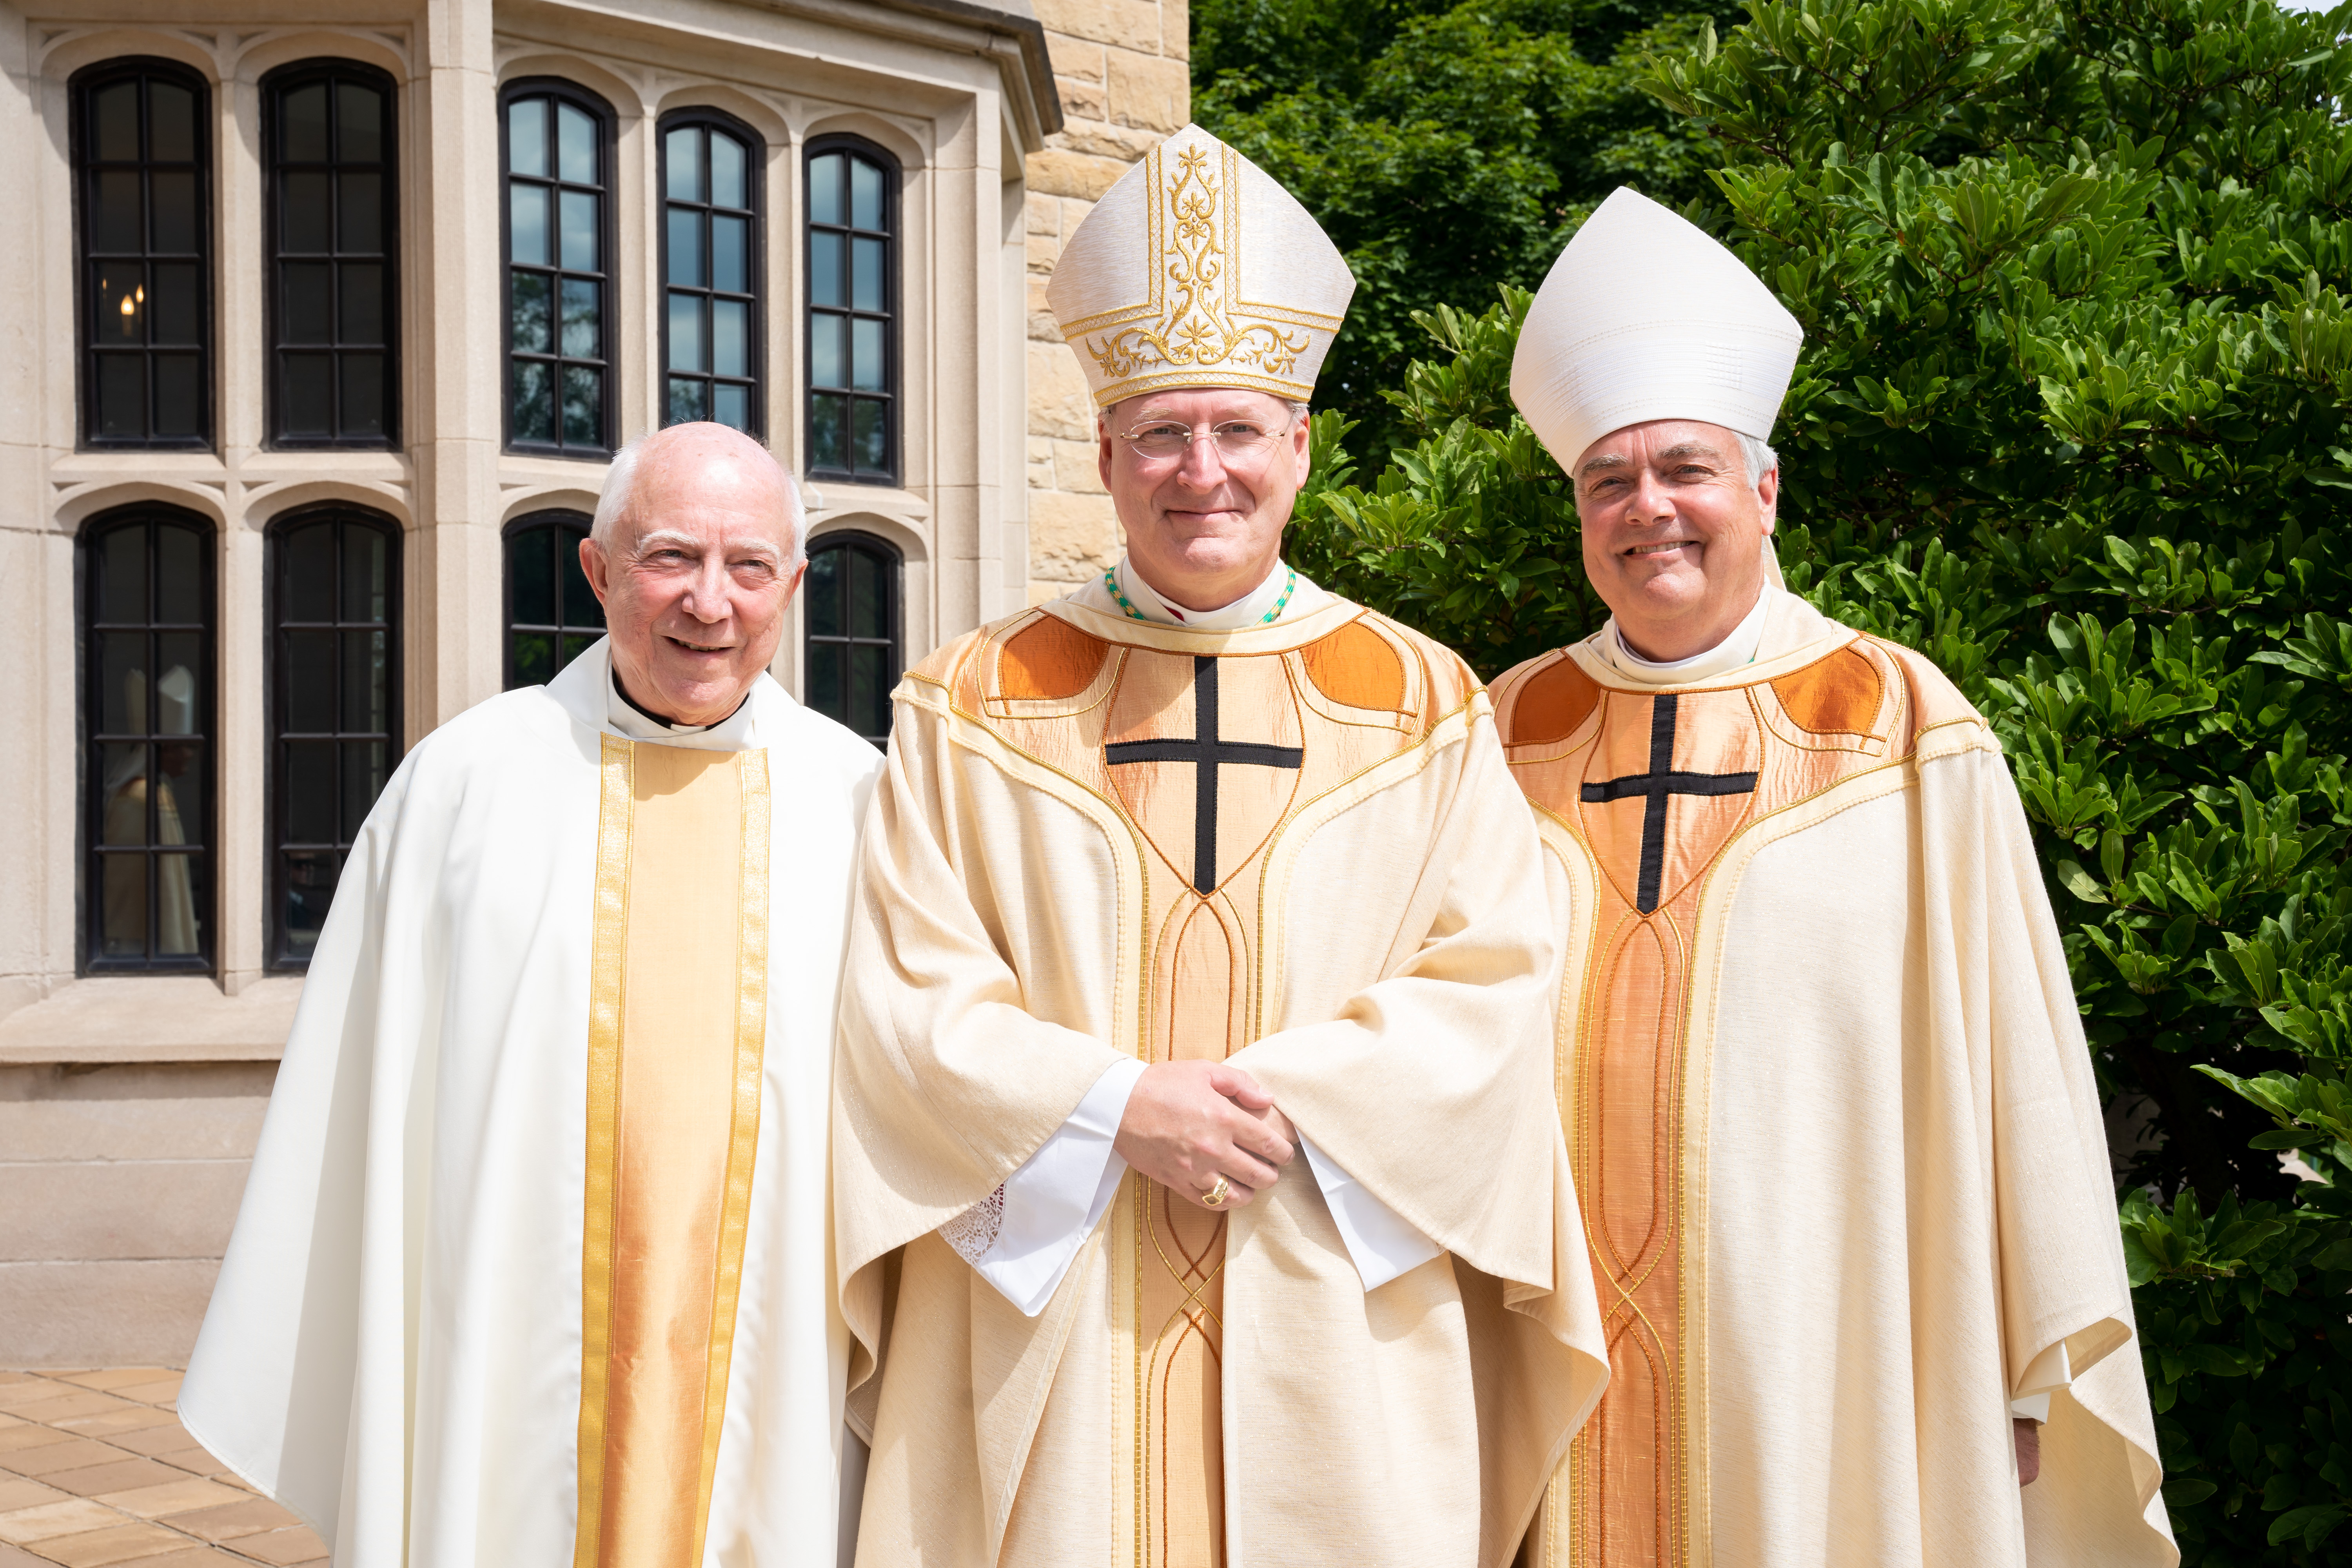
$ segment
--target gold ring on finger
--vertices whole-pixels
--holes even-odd
[[[1232,1184],[1224,1174],[1220,1173],[1212,1188],[1201,1195],[1199,1200],[1203,1206],[1214,1209],[1223,1206],[1230,1194]]]

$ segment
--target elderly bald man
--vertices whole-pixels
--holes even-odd
[[[1505,674],[1493,698],[1511,771],[1535,807],[1559,944],[1555,1080],[1608,1330],[1612,1377],[1597,1415],[1575,1439],[1525,1546],[1527,1564],[1742,1564],[1748,1568],[2021,1568],[2027,1563],[2170,1564],[2173,1552],[2111,1193],[2099,1094],[2025,819],[1996,739],[1951,682],[1922,655],[1831,621],[1782,586],[1770,542],[1780,499],[1778,460],[1766,444],[1801,342],[1798,322],[1736,258],[1692,225],[1630,191],[1618,191],[1580,229],[1528,313],[1513,370],[1514,400],[1573,481],[1587,574],[1612,615],[1599,633]]]
[[[331,1542],[338,1568],[667,1568],[830,1562],[835,1551],[846,1338],[828,1285],[824,1163],[835,991],[858,822],[880,759],[871,745],[793,700],[765,672],[803,569],[803,521],[792,480],[757,443],[712,424],[673,426],[617,454],[582,558],[611,632],[545,686],[507,692],[444,724],[405,759],[356,838],[307,981],[233,1240],[181,1398],[184,1420],[208,1449]]]

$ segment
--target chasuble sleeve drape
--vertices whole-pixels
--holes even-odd
[[[2074,1381],[2053,1395],[2043,1433],[2042,1478],[2022,1491],[2029,1562],[2123,1566],[2177,1560],[2158,1489],[2162,1479],[2152,1417],[2139,1366],[2129,1289],[2116,1220],[2101,1103],[2062,945],[2020,801],[1999,751],[1988,747],[1921,763],[1921,820],[1932,826],[1925,865],[1929,917],[1950,922],[1937,939],[1954,962],[1929,966],[1932,1015],[1966,1029],[1970,1058],[1987,1064],[2000,1307],[2010,1395],[2029,1392],[2035,1367],[2053,1365],[2060,1346]]]
[[[835,1132],[837,1245],[846,1315],[869,1357],[880,1340],[881,1281],[866,1266],[981,1203],[1058,1130],[1109,1067],[1130,1058],[1109,1045],[1109,998],[1085,993],[1085,975],[1044,959],[1064,938],[1054,926],[1032,930],[1032,919],[1068,920],[1072,942],[1090,949],[1102,940],[1088,903],[1113,882],[1108,844],[1046,798],[1033,803],[1057,818],[1050,834],[996,824],[1017,837],[1036,884],[1067,889],[1068,900],[1046,904],[992,900],[978,837],[988,829],[964,795],[962,769],[988,766],[945,737],[945,716],[902,700],[895,737],[866,825],[845,979]],[[1099,1033],[1043,1021],[1043,1011],[1101,1023]],[[1032,992],[1064,976],[1073,994],[1047,998]],[[1018,974],[1005,952],[1040,954]],[[852,1371],[853,1388],[871,1371],[864,1359]]]

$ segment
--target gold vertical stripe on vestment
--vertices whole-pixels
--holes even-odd
[[[693,1568],[702,1555],[721,1432],[756,1150],[766,1014],[770,810],[764,752],[726,753],[606,740],[594,915],[583,1268],[583,1332],[576,1568]]]
[[[767,1012],[771,831],[770,782],[765,750],[737,752],[741,823],[733,1096],[709,1345],[694,1562],[701,1562],[723,1419],[757,1146]]]
[[[596,868],[593,897],[582,1285],[583,1312],[582,1389],[577,1437],[577,1508],[574,1568],[593,1568],[600,1560],[611,1314],[615,1131],[627,906],[633,746],[608,734],[602,739]]]

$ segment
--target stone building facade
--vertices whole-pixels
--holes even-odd
[[[1032,603],[1059,596],[1114,563],[1119,551],[1118,526],[1097,471],[1094,411],[1085,381],[1045,301],[1045,289],[1062,246],[1101,195],[1147,150],[1190,121],[1187,0],[1038,0],[1066,122],[1045,151],[1029,155],[1026,209],[1029,433],[1026,451]]]
[[[1091,408],[1042,300],[1061,240],[1127,164],[1187,117],[1183,0],[0,0],[0,1367],[184,1361],[226,1240],[341,844],[401,752],[449,716],[547,669],[595,629],[558,580],[615,446],[678,416],[746,422],[803,479],[814,570],[773,672],[803,699],[872,730],[876,689],[946,637],[1077,583],[1114,557],[1118,530],[1094,470]]]

